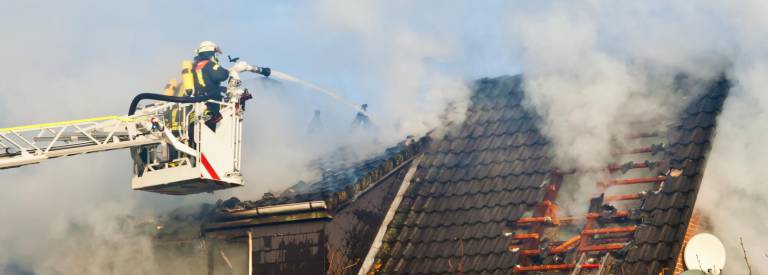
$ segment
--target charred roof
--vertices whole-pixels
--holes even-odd
[[[479,80],[477,84],[467,118],[458,133],[436,141],[426,151],[415,178],[390,225],[373,269],[382,273],[427,274],[438,273],[463,273],[558,272],[567,273],[574,268],[607,268],[624,271],[628,274],[653,274],[674,268],[695,201],[716,121],[729,87],[728,82],[723,80],[713,82],[707,91],[690,101],[672,124],[651,122],[651,127],[632,139],[652,138],[663,142],[620,153],[636,155],[639,159],[622,165],[606,164],[610,178],[604,182],[614,185],[646,184],[642,192],[621,196],[601,196],[588,216],[576,225],[568,241],[562,237],[566,221],[559,222],[553,210],[557,191],[569,177],[553,167],[551,144],[541,131],[538,116],[523,105],[524,94],[521,76]],[[629,169],[641,169],[648,178],[621,178]],[[615,263],[603,266],[590,259],[601,259],[608,254]],[[625,210],[615,208],[610,201],[631,200]],[[583,254],[588,260],[578,258]]]
[[[355,199],[360,193],[364,192],[378,181],[410,161],[414,156],[418,154],[429,141],[428,136],[417,140],[410,138],[386,149],[381,153],[361,161],[348,161],[354,157],[349,156],[350,152],[343,148],[330,155],[315,161],[315,167],[322,171],[322,178],[312,183],[300,182],[288,188],[280,194],[273,194],[269,193],[261,199],[253,201],[248,200],[242,201],[236,198],[220,203],[216,211],[226,213],[271,206],[305,202],[321,201],[325,203],[327,209],[333,212],[347,205]]]

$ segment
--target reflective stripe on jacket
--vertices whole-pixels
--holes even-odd
[[[208,95],[212,95],[216,98],[220,98],[221,94],[221,82],[225,81],[229,76],[229,71],[223,68],[217,63],[210,59],[202,59],[195,62],[194,67],[194,74],[195,90],[196,96]]]

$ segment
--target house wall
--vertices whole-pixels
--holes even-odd
[[[247,274],[248,260],[248,234],[250,230],[252,237],[252,274],[266,275],[279,274],[324,274],[326,265],[326,238],[323,232],[328,221],[324,218],[306,221],[270,224],[252,227],[210,232],[206,234],[206,243],[208,252],[207,267],[211,274],[219,275],[242,274]],[[221,254],[226,254],[227,261]]]
[[[326,266],[326,245],[327,241],[323,231],[327,221],[317,221],[279,224],[250,228],[253,235],[253,274],[263,274],[267,275],[276,274],[323,274]]]

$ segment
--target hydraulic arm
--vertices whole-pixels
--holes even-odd
[[[120,149],[130,149],[133,163],[132,189],[175,195],[183,195],[223,189],[245,185],[240,172],[242,123],[245,101],[251,97],[248,91],[240,87],[241,82],[236,71],[230,75],[227,89],[223,100],[217,101],[199,97],[171,97],[153,94],[141,94],[132,102],[129,115],[104,117],[6,128],[0,128],[0,170],[38,163],[53,158]],[[221,118],[212,124],[205,123],[210,117],[206,109],[212,104],[218,104]],[[154,100],[151,104],[139,105],[139,100]]]
[[[129,116],[111,116],[69,121],[25,126],[0,129],[0,169],[10,168],[37,163],[51,158],[135,147],[163,142],[166,137],[164,131],[160,131],[162,121],[157,121],[161,114],[181,104],[169,103],[160,103],[162,104],[145,109],[141,113]]]

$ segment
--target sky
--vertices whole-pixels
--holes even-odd
[[[132,97],[139,92],[160,91],[169,78],[178,77],[181,61],[192,58],[195,47],[203,40],[216,41],[226,55],[240,57],[253,65],[270,67],[337,92],[355,102],[369,104],[369,111],[381,130],[380,144],[363,150],[367,155],[410,134],[420,134],[444,124],[442,113],[453,105],[450,120],[460,123],[469,94],[469,82],[479,78],[526,73],[526,82],[543,84],[530,87],[529,100],[544,116],[547,132],[553,140],[601,142],[616,134],[605,130],[621,109],[604,107],[607,102],[619,106],[640,95],[663,102],[649,87],[663,87],[664,80],[653,72],[684,72],[704,76],[723,71],[738,82],[721,120],[723,139],[716,140],[704,185],[711,193],[752,194],[752,204],[738,205],[711,194],[702,194],[704,208],[730,226],[713,229],[726,237],[730,253],[734,251],[733,236],[744,235],[747,243],[767,243],[760,233],[768,224],[751,221],[750,214],[768,219],[766,209],[752,206],[768,196],[767,189],[752,183],[761,181],[760,165],[768,162],[748,152],[768,152],[762,138],[768,130],[757,126],[766,122],[768,101],[760,88],[768,84],[765,46],[768,38],[767,4],[756,0],[727,1],[645,1],[633,4],[614,1],[333,1],[130,1],[118,3],[90,0],[65,1],[2,0],[0,14],[0,48],[4,65],[0,67],[0,127],[92,117],[125,113]],[[296,84],[245,76],[254,97],[246,115],[244,172],[248,187],[182,198],[130,191],[130,160],[127,152],[119,151],[53,160],[39,165],[0,171],[0,220],[13,225],[0,227],[0,267],[12,263],[41,274],[102,273],[99,263],[110,264],[110,259],[100,259],[93,270],[61,270],[58,263],[73,263],[89,254],[74,243],[51,250],[50,244],[65,239],[76,224],[100,233],[99,244],[122,240],[125,232],[115,231],[114,218],[127,215],[150,217],[176,207],[236,196],[258,199],[263,192],[285,188],[296,181],[316,177],[303,165],[329,148],[350,143],[345,129],[354,116],[354,110]],[[329,132],[319,137],[307,137],[304,133],[315,109],[321,110]],[[568,135],[569,127],[558,122],[569,117],[583,117],[589,132],[584,135]],[[560,146],[557,157],[568,160],[576,155],[604,155],[601,150],[569,150],[575,146]],[[758,269],[768,266],[761,250],[750,250]],[[106,273],[132,274],[129,264]],[[579,160],[585,164],[603,161],[598,157]],[[141,251],[147,247],[137,246],[130,251]],[[741,209],[739,216],[728,209]],[[730,176],[736,168],[740,177]]]

